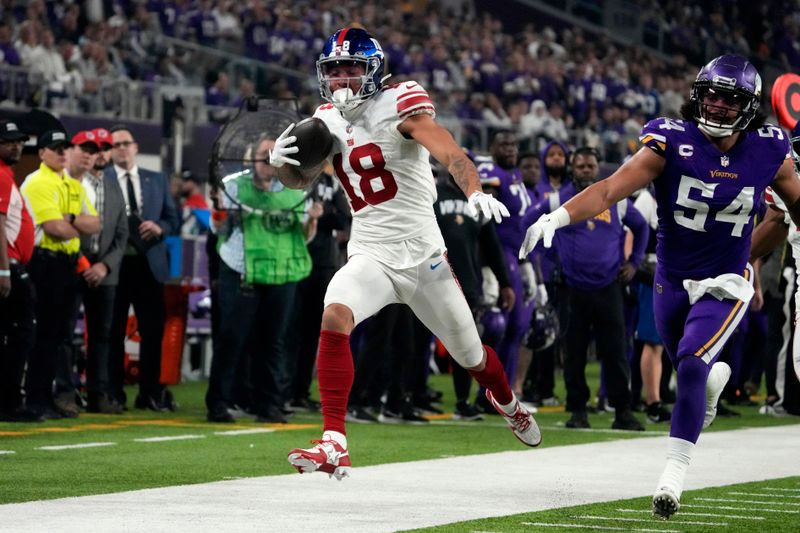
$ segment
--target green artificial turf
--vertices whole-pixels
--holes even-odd
[[[639,498],[563,508],[545,511],[463,522],[416,530],[430,532],[460,532],[479,531],[484,532],[581,531],[676,531],[684,533],[736,532],[794,533],[800,530],[800,476],[781,479],[731,485],[683,492],[680,511],[668,521],[652,516],[650,498]]]
[[[293,448],[306,446],[310,440],[321,436],[321,416],[317,414],[294,414],[288,426],[257,424],[250,418],[239,419],[235,425],[206,423],[204,401],[205,382],[191,382],[171,387],[180,405],[176,413],[160,413],[132,410],[120,416],[82,414],[78,419],[51,421],[39,424],[0,423],[0,451],[14,452],[0,455],[0,504],[222,480],[232,478],[294,473],[286,460],[286,454]],[[378,464],[521,449],[498,415],[479,422],[454,422],[444,415],[425,426],[377,424],[348,426],[349,449],[355,467]],[[604,441],[667,434],[668,424],[646,424],[647,433],[609,431],[614,414],[590,414],[592,428],[599,431],[567,430],[563,425],[568,417],[561,407],[537,413],[536,418],[543,431],[543,447]],[[719,419],[710,430],[798,423],[797,417],[777,418],[757,415],[757,407],[737,407],[743,416],[733,419]],[[444,393],[443,409],[451,414],[455,403],[449,376],[431,376],[430,385]],[[158,442],[137,442],[133,439],[197,434],[203,438]],[[39,447],[111,442],[109,446],[48,451]],[[270,433],[223,436],[215,432],[259,428],[276,429]],[[597,364],[591,364],[588,371],[590,382],[597,382]],[[559,395],[564,399],[563,380],[559,379]],[[128,398],[135,397],[135,389],[128,389]]]

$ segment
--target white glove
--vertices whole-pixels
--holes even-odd
[[[549,299],[548,294],[546,288],[544,284],[539,284],[536,293],[536,301],[537,307],[543,307],[548,304]]]
[[[298,160],[287,157],[287,155],[297,153],[300,148],[291,145],[296,141],[296,136],[288,136],[289,132],[294,128],[295,124],[291,123],[276,140],[272,150],[269,151],[269,159],[268,164],[275,168],[279,168],[288,163],[294,166],[301,166]]]
[[[496,199],[491,195],[478,191],[474,191],[468,200],[468,205],[472,215],[476,216],[481,212],[487,220],[493,218],[497,223],[501,223],[503,216],[508,217],[511,215],[505,205]]]
[[[562,206],[552,213],[543,215],[532,225],[528,229],[518,254],[520,259],[525,259],[535,247],[540,239],[543,240],[544,246],[549,249],[552,245],[552,241],[556,230],[564,226],[569,225],[570,219],[568,212]]]
[[[519,271],[524,291],[524,304],[529,305],[537,296],[537,282],[535,273],[530,261],[525,261],[519,264]]]

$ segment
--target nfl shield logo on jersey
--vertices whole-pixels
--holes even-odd
[[[720,159],[720,163],[722,167],[728,167],[730,161],[728,156],[724,155],[722,155]]]

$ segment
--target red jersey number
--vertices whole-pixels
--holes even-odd
[[[370,143],[354,148],[350,153],[348,159],[350,166],[360,179],[359,184],[361,196],[357,195],[342,165],[342,153],[336,154],[333,159],[333,166],[338,177],[351,201],[353,211],[357,212],[367,205],[376,205],[388,201],[396,196],[398,188],[393,174],[385,168],[386,163],[381,150],[377,144]],[[361,161],[368,157],[372,164],[371,168],[364,168]],[[382,186],[381,190],[375,190],[373,184],[375,179],[379,179]]]

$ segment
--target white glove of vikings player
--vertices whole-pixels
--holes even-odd
[[[519,252],[519,258],[524,259],[533,250],[540,239],[543,240],[544,246],[549,249],[552,245],[552,241],[556,230],[564,226],[569,225],[570,221],[569,214],[563,206],[551,213],[543,215],[532,225],[528,229]]]
[[[289,164],[295,166],[300,166],[300,162],[295,159],[287,157],[290,154],[297,153],[300,149],[292,144],[297,141],[295,136],[288,136],[289,132],[294,128],[295,124],[291,123],[276,140],[272,150],[269,151],[269,159],[268,164],[275,168],[280,168],[285,164]]]
[[[468,200],[468,205],[472,215],[475,216],[482,213],[487,220],[493,218],[497,223],[501,223],[503,216],[508,217],[511,215],[505,205],[496,199],[491,195],[479,191],[475,191],[470,196]]]

